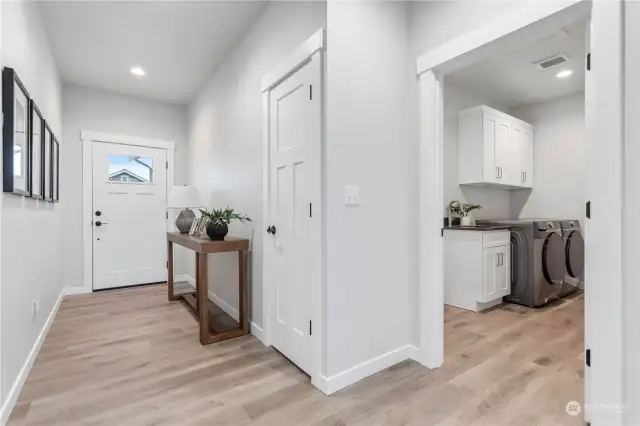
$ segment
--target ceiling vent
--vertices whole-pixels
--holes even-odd
[[[564,54],[558,54],[540,61],[534,62],[534,65],[539,69],[547,69],[559,65],[568,61],[568,55]]]

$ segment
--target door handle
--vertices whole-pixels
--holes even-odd
[[[102,215],[102,212],[98,210],[98,211],[95,212],[95,215],[99,217],[100,216]]]
[[[270,226],[267,228],[267,232],[273,235],[277,234],[276,233],[276,227],[274,226]]]
[[[95,224],[95,226],[101,227],[100,226],[108,224],[107,222],[96,221]]]

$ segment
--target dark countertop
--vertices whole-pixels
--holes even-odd
[[[443,230],[455,230],[476,231],[491,231],[508,230],[512,227],[504,225],[473,225],[471,226],[450,226],[452,227],[445,226]]]

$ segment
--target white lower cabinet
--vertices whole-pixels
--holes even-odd
[[[511,261],[510,234],[509,230],[488,231],[447,229],[444,234],[445,260],[445,304],[478,312],[496,305],[502,302],[502,298],[510,293],[511,281]]]

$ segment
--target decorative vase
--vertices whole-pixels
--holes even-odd
[[[223,241],[228,232],[228,228],[227,224],[217,225],[213,225],[212,223],[208,223],[206,227],[206,232],[210,239],[219,241]]]
[[[471,226],[471,218],[467,216],[461,218],[461,226]]]

